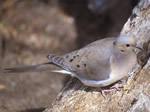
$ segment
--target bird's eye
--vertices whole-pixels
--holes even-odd
[[[126,44],[126,47],[130,47],[130,44]]]

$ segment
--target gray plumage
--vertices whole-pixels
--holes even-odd
[[[128,76],[128,71],[129,73],[137,62],[136,55],[134,51],[134,49],[136,46],[136,41],[132,38],[128,36],[120,36],[117,38],[113,38],[113,37],[100,40],[94,42],[80,49],[62,56],[52,55],[54,54],[50,54],[46,57],[50,60],[50,62],[41,64],[28,66],[20,68],[11,68],[5,69],[9,72],[21,72],[30,71],[39,67],[43,65],[52,64],[57,66],[65,70],[66,71],[65,73],[71,74],[71,76],[76,77],[85,85],[95,87],[104,87],[112,84],[118,81],[127,76]],[[56,72],[60,72],[64,73],[65,72],[63,71],[53,71]]]

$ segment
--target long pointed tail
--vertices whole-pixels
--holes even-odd
[[[46,68],[48,67],[46,66],[51,64],[56,66],[62,69],[65,69],[66,71],[66,67],[62,64],[64,60],[62,57],[54,55],[55,54],[50,54],[46,57],[51,61],[49,62],[47,62],[45,63],[32,65],[19,67],[9,68],[4,69],[4,73],[12,73],[27,72],[34,72],[37,71],[35,72],[41,71],[45,71],[50,69],[48,68]]]
[[[48,69],[47,66],[47,65],[52,64],[54,63],[50,62],[45,62],[47,63],[38,64],[26,66],[19,67],[9,68],[4,69],[4,73],[13,73],[11,72],[15,73],[24,72],[28,72],[41,71],[45,71],[43,70]]]

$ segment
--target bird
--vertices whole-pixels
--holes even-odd
[[[9,73],[12,72],[22,72],[33,71],[42,66],[49,65],[51,64],[57,66],[61,68],[61,70],[51,70],[51,72],[56,72],[66,74],[68,74],[79,79],[84,85],[92,87],[105,87],[109,86],[122,79],[129,76],[128,73],[132,71],[133,67],[137,64],[137,57],[135,51],[135,47],[141,50],[143,49],[136,44],[136,40],[134,38],[127,35],[121,35],[116,38],[117,37],[111,37],[98,40],[87,45],[79,49],[69,53],[63,54],[65,55],[60,56],[53,54],[48,54],[47,57],[49,60],[49,62],[27,66],[15,68],[7,68],[6,67],[5,72]]]

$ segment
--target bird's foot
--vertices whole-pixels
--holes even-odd
[[[115,89],[113,88],[100,88],[102,96],[105,97],[106,97],[106,93],[109,93],[113,91]]]
[[[123,88],[124,84],[125,83],[117,83],[115,84],[109,88],[111,89],[115,89],[119,91],[120,91],[120,88]]]
[[[102,96],[106,97],[106,93],[112,92],[114,90],[120,91],[121,89],[119,88],[123,88],[123,87],[125,84],[124,80],[122,83],[116,83],[113,85],[109,87],[100,88],[100,89]]]

